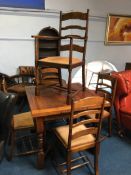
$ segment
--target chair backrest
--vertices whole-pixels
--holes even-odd
[[[60,51],[68,51],[73,52],[71,51],[76,51],[80,53],[82,53],[83,59],[85,59],[86,50],[86,46],[88,37],[88,21],[89,11],[88,9],[86,13],[79,12],[75,12],[63,13],[61,10],[60,15],[59,33],[59,35],[62,37],[73,37],[75,40],[70,39],[70,43],[68,44],[62,45],[62,41],[60,44]],[[77,40],[80,40],[84,42],[80,42]],[[71,56],[71,53],[69,53],[69,56]]]
[[[33,66],[19,66],[19,74],[21,75],[30,76],[34,77],[35,73],[35,67]]]
[[[0,140],[6,140],[8,136],[9,130],[11,126],[11,121],[12,119],[15,106],[17,97],[17,95],[9,93],[5,93],[1,91],[0,92]]]
[[[19,66],[19,73],[23,83],[29,84],[33,84],[34,83],[35,71],[35,67],[33,66]]]
[[[93,134],[96,139],[95,138],[96,143],[98,143],[100,138],[100,134],[101,128],[102,118],[101,118],[103,113],[105,100],[105,97],[95,96],[91,96],[93,97],[87,97],[83,99],[81,99],[77,101],[72,100],[71,105],[71,112],[69,126],[69,133],[68,144],[69,150],[71,147],[71,143],[74,139],[79,138],[83,136]],[[82,131],[77,128],[75,133],[72,132],[72,130],[76,127],[81,126],[84,125],[87,127]],[[92,115],[92,114],[96,116],[96,118],[90,119],[89,116]],[[82,149],[82,145],[78,145],[81,146]]]
[[[114,65],[110,62],[103,60],[99,60],[95,61],[92,61],[87,64],[87,85],[89,89],[96,89],[96,85],[98,77],[99,72],[100,73],[105,74],[110,73],[116,71],[116,72],[118,71]]]
[[[115,96],[116,90],[117,81],[116,78],[113,77],[109,74],[105,74],[99,73],[98,76],[98,78],[96,86],[96,93],[100,93],[100,94],[104,93],[106,94],[106,98],[110,103],[111,108],[112,106],[113,105]]]

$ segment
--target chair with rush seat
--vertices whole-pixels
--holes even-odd
[[[36,139],[35,133],[32,133],[32,129],[34,129],[34,124],[33,119],[31,113],[32,112],[25,112],[23,113],[13,115],[12,122],[10,130],[10,132],[6,146],[6,152],[7,160],[12,160],[13,156],[13,155],[18,156],[27,155],[32,154],[37,152],[36,144],[34,147],[34,141],[37,142],[35,139]],[[16,148],[18,149],[15,149]]]
[[[34,124],[31,112],[25,112],[23,113],[12,115],[12,120],[9,133],[8,139],[6,145],[6,156],[8,160],[12,160],[17,142],[21,143],[22,146],[18,146],[20,147],[24,147],[24,151],[23,149],[18,153],[15,155],[23,155],[30,154],[36,152],[36,148],[35,151],[32,144],[32,134],[26,134],[29,133],[30,133],[31,129],[34,128]],[[26,92],[25,91],[25,86],[29,86],[34,85],[34,80],[35,82],[34,75],[34,67],[32,66],[19,66],[19,75],[9,77],[8,82],[5,76],[6,86],[6,91],[13,92],[15,92],[18,96],[18,100],[22,100],[22,104],[21,102],[19,107],[18,105],[19,111],[21,111],[20,107],[23,107],[23,103],[25,105]],[[25,131],[24,136],[22,134],[23,131]],[[28,141],[28,150],[26,144]],[[20,134],[16,134],[18,133],[18,130]],[[26,132],[25,130],[27,130],[27,133]]]
[[[36,72],[38,72],[40,66],[44,66],[53,67],[61,69],[67,69],[69,73],[68,79],[67,96],[67,103],[69,103],[72,90],[71,84],[72,78],[72,70],[77,67],[81,66],[82,68],[82,86],[84,91],[85,89],[85,63],[86,47],[88,35],[88,17],[89,11],[88,9],[86,13],[78,12],[72,12],[66,13],[60,12],[60,19],[59,32],[59,36],[57,37],[53,35],[54,36],[42,36],[44,37],[37,36],[33,36],[37,39],[35,40],[41,39],[50,40],[48,41],[56,40],[58,43],[58,55],[51,55],[37,61],[36,64]],[[61,52],[62,52],[61,56],[59,56]],[[75,51],[76,53],[77,51],[77,57],[76,55]],[[37,87],[36,88],[38,91]]]
[[[63,173],[67,173],[65,174],[70,175],[72,170],[87,165],[91,163],[95,173],[95,175],[99,175],[98,165],[98,161],[100,145],[100,136],[102,120],[102,116],[103,112],[105,99],[104,97],[96,96],[91,96],[93,97],[89,97],[76,101],[72,100],[71,103],[71,113],[69,117],[69,124],[67,125],[57,127],[53,129],[54,132],[60,142],[66,150],[67,159],[66,162],[61,164],[57,165],[58,170],[61,174]],[[83,150],[88,150],[92,148],[94,148],[94,167],[93,165],[87,156],[87,152],[86,155],[82,155]],[[74,153],[79,153],[77,158],[73,159],[72,158]],[[98,117],[91,119],[88,117],[91,115],[94,114]],[[79,162],[82,161],[81,163]]]

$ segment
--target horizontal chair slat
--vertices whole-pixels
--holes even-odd
[[[75,39],[79,39],[86,40],[88,39],[83,36],[77,35],[72,35],[74,34],[70,35],[66,35],[59,38],[64,39],[72,39],[70,38]]]
[[[98,129],[94,127],[90,127],[92,128],[88,128],[84,130],[76,132],[76,133],[72,135],[72,139],[77,139],[75,138],[81,137],[88,134],[96,134]]]
[[[75,124],[73,124],[73,128],[77,126],[87,124],[94,123],[98,123],[99,121],[99,119],[93,118],[94,119],[83,120]]]
[[[106,93],[106,97],[108,93],[109,96],[112,94],[105,89],[104,91],[104,88],[99,88],[99,93],[101,90],[102,93]]]
[[[60,28],[63,30],[74,29],[76,29],[85,30],[86,28],[86,27],[75,25],[70,25],[68,26]]]
[[[103,86],[111,88],[112,86],[112,85],[105,83],[98,83],[98,87],[99,86],[105,87]]]
[[[80,118],[78,117],[84,116],[88,116],[92,114],[100,114],[100,110],[91,110],[87,111],[80,112],[77,114],[73,115],[73,119]]]
[[[86,20],[87,18],[87,13],[77,12],[69,12],[71,13],[64,14],[63,13],[62,18],[63,22],[65,20],[71,19],[75,19]]]
[[[72,45],[72,50],[75,51],[83,53],[84,49],[84,47],[77,45]],[[64,45],[60,46],[60,50],[63,51],[70,50],[70,45],[68,44],[69,45]]]

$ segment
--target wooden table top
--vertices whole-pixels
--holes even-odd
[[[32,115],[33,118],[40,117],[44,117],[53,115],[66,113],[70,111],[70,105],[67,105],[66,102],[66,92],[65,92],[61,90],[56,89],[52,87],[44,88],[40,88],[40,95],[38,96],[35,95],[35,86],[29,86],[27,87],[26,88],[26,92],[30,108]],[[87,91],[82,91],[82,90],[76,95],[76,99],[85,98],[85,97],[94,95],[96,94],[92,91],[88,89],[85,90]],[[77,90],[81,88],[81,85],[77,83],[74,83],[72,88]]]

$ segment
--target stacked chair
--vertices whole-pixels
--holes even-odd
[[[66,87],[67,95],[67,104],[71,103],[70,102],[70,98],[72,93],[72,83],[71,85],[72,79],[72,71],[73,69],[78,67],[82,67],[82,89],[85,90],[85,62],[86,50],[88,35],[88,19],[89,11],[88,9],[86,13],[78,12],[72,12],[66,13],[60,12],[60,17],[59,32],[58,36],[55,35],[51,33],[51,35],[42,35],[33,36],[35,39],[36,46],[36,50],[38,50],[39,46],[38,47],[38,42],[42,41],[47,43],[51,42],[52,43],[56,43],[55,45],[51,44],[47,46],[46,44],[42,46],[43,52],[49,50],[56,50],[57,47],[57,53],[45,56],[41,59],[38,55],[36,51],[36,55],[35,63],[36,71],[36,95],[39,95],[39,84],[40,76],[39,71],[41,67],[53,67],[58,69],[59,70],[63,69],[67,69],[69,74],[68,78],[67,89]],[[80,58],[76,56],[75,57],[75,52],[78,52],[78,55],[80,55]],[[60,83],[60,88],[64,90],[65,90],[65,86],[64,89]]]

